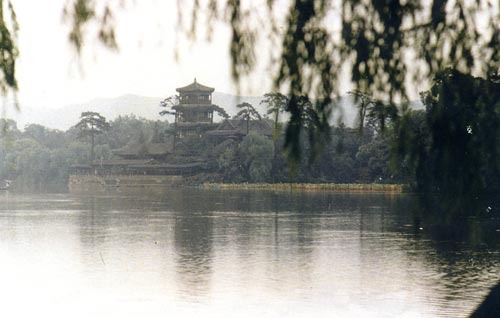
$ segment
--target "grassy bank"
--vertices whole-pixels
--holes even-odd
[[[223,183],[205,183],[200,187],[210,189],[258,189],[281,190],[301,190],[324,191],[353,192],[384,192],[401,193],[405,191],[406,187],[401,184],[344,184],[324,183],[320,184],[304,183],[277,183],[273,184],[267,183],[241,183],[237,184]]]

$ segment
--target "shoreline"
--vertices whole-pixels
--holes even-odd
[[[126,189],[159,189],[185,187],[193,187],[203,189],[215,189],[222,190],[227,189],[289,191],[293,190],[304,191],[352,192],[363,193],[402,193],[409,192],[409,186],[404,184],[356,183],[345,184],[337,183],[233,183],[205,182],[179,175],[107,175],[103,176],[95,175],[70,175],[68,182],[68,192],[93,190]]]
[[[257,189],[280,190],[301,190],[320,191],[343,192],[370,192],[393,193],[402,193],[407,192],[407,186],[403,184],[347,184],[325,183],[316,184],[310,183],[202,183],[199,188],[208,189]]]

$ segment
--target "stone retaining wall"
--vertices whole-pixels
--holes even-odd
[[[89,175],[70,175],[68,187],[70,192],[87,191],[104,191],[112,189],[152,188],[173,187],[181,185],[183,182],[183,177],[178,175],[111,175],[107,176]]]

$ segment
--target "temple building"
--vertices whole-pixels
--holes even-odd
[[[229,119],[224,109],[214,104],[212,100],[213,88],[200,84],[195,79],[193,83],[176,89],[178,96],[178,103],[171,107],[175,114],[174,134],[163,135],[156,124],[153,134],[148,140],[141,134],[137,141],[128,144],[118,149],[114,149],[112,158],[101,159],[85,164],[78,164],[71,167],[70,174],[69,189],[75,189],[142,187],[155,187],[168,186],[184,182],[193,176],[214,173],[214,157],[208,153],[203,153],[197,145],[201,144],[215,146],[226,144],[230,141],[239,142],[249,133],[255,133],[269,137],[273,136],[273,121],[268,119],[251,120],[248,122],[243,119]],[[214,122],[214,112],[226,118],[219,122]]]
[[[179,104],[172,107],[175,112],[175,122],[177,135],[179,138],[188,137],[201,137],[203,133],[216,127],[213,122],[214,110],[218,109],[218,106],[212,104],[212,94],[215,89],[198,83],[195,78],[193,83],[184,87],[177,88],[176,90],[179,94]]]
[[[225,119],[213,130],[207,131],[204,136],[204,137],[217,143],[221,143],[228,139],[241,141],[247,134],[247,127],[248,129],[248,133],[255,133],[263,135],[271,138],[274,132],[273,121],[268,119],[254,120],[250,120],[248,127],[245,120],[241,119]]]

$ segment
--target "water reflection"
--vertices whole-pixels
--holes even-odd
[[[433,297],[448,301],[441,305],[450,315],[465,316],[463,308],[457,304],[462,302],[473,301],[477,304],[481,302],[491,286],[495,284],[500,276],[500,269],[497,264],[500,257],[500,224],[498,216],[498,209],[488,215],[481,213],[460,213],[467,209],[471,211],[480,211],[485,204],[492,204],[491,201],[478,200],[470,201],[458,210],[453,208],[456,204],[451,205],[447,202],[436,203],[438,198],[434,197],[425,202],[426,196],[403,202],[400,208],[409,209],[414,219],[414,232],[417,239],[407,242],[412,244],[408,248],[414,262],[424,260],[425,270],[421,274],[424,281],[435,282],[428,285]],[[429,202],[433,202],[438,205],[435,210],[430,207]]]
[[[213,258],[212,245],[213,229],[212,218],[209,213],[205,214],[194,212],[183,212],[183,215],[176,215],[174,226],[174,236],[177,267],[176,271],[179,281],[179,289],[184,296],[192,297],[196,298],[207,295],[210,289],[211,271],[211,261]]]
[[[202,316],[270,317],[283,316],[306,317],[336,316],[349,317],[370,316],[399,317],[403,316],[446,317],[467,316],[500,276],[498,265],[500,241],[494,223],[471,219],[464,220],[463,236],[440,235],[439,224],[418,210],[419,206],[407,195],[390,196],[377,194],[334,194],[323,192],[210,191],[193,189],[180,189],[159,193],[145,192],[132,194],[119,192],[105,195],[68,195],[0,196],[0,262],[18,277],[30,277],[24,281],[4,280],[9,293],[6,299],[37,299],[48,310],[56,308],[58,296],[76,307],[99,300],[103,310],[97,316],[104,316],[118,306],[129,316],[136,310],[148,316],[159,316],[166,311],[181,317]],[[44,286],[55,286],[43,294],[18,291],[19,286],[39,290]],[[89,308],[82,316],[96,316]]]

